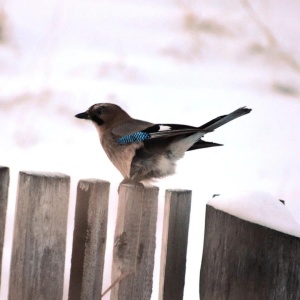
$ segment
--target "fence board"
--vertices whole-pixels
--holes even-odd
[[[112,274],[112,282],[121,277],[124,278],[112,288],[111,295],[111,300],[117,300],[140,299],[146,300],[151,298],[153,277],[155,242],[156,223],[157,219],[158,193],[158,188],[153,186],[144,186],[140,184],[133,185],[129,184],[123,184],[120,188],[117,222],[115,232]]]
[[[2,260],[3,251],[4,239],[5,226],[6,218],[7,204],[8,198],[9,178],[9,169],[6,167],[0,166],[0,287],[1,285],[1,280]]]
[[[163,235],[162,240],[161,263],[159,293],[159,300],[183,300],[183,295],[185,278],[186,258],[190,214],[191,202],[191,191],[187,190],[167,190],[166,195],[164,212]]]
[[[9,295],[9,300],[30,299],[40,299],[55,300],[62,299],[63,291],[64,267],[66,240],[66,234],[70,181],[70,177],[62,174],[20,172],[19,177],[18,193],[16,207],[13,244],[10,276]]]
[[[102,180],[88,179],[90,180],[80,180],[78,184],[75,217],[75,222],[73,240],[69,294],[69,300],[86,299],[100,299],[102,287],[103,272],[105,252],[107,228],[108,200],[110,183]]]
[[[200,278],[200,296],[201,300],[209,300],[213,299],[228,300],[245,299],[243,300],[262,299],[280,299],[291,300],[300,299],[300,238],[276,231],[272,229],[240,219],[207,205],[206,208],[205,235]]]

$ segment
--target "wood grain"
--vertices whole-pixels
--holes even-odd
[[[120,188],[117,222],[115,232],[113,260],[112,273],[112,282],[123,276],[124,278],[116,285],[112,288],[111,295],[111,300],[117,300],[140,299],[147,300],[151,298],[152,290],[154,261],[156,225],[157,217],[158,193],[158,188],[153,186],[146,187],[141,184],[123,184]]]
[[[204,246],[200,277],[200,296],[201,300],[232,300],[241,299],[245,300],[262,299],[280,299],[291,300],[300,299],[300,238],[270,229],[238,218],[207,205],[206,210],[205,233]]]
[[[191,202],[191,191],[187,190],[167,190],[166,195],[164,213],[163,233],[162,242],[159,293],[159,300],[182,300],[183,298],[186,264],[186,258],[188,237]]]
[[[6,216],[8,199],[9,179],[9,169],[6,167],[0,166],[0,287],[1,285],[1,280],[2,260],[3,253],[4,239],[5,228]]]
[[[40,299],[55,300],[62,299],[63,292],[63,288],[66,240],[66,234],[68,210],[70,179],[67,175],[60,174],[44,173],[20,172],[16,207],[14,231],[10,278],[9,291],[9,300],[26,299]]]
[[[71,269],[69,291],[69,300],[86,299],[95,299],[100,300],[102,288],[103,273],[107,230],[108,201],[109,197],[109,190],[110,186],[109,182],[93,179],[80,180],[78,184],[75,217],[75,222],[73,240],[73,246],[71,264]]]

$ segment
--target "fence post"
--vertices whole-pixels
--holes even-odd
[[[3,250],[4,240],[5,226],[6,218],[7,204],[8,198],[9,178],[9,169],[6,167],[0,166],[0,287],[1,285],[1,280],[2,260]]]
[[[231,300],[240,299],[250,300],[255,299],[284,299],[289,300],[300,299],[300,238],[276,231],[272,229],[240,219],[207,205],[206,212],[204,244],[200,277],[200,300],[225,299]]]
[[[69,300],[90,299],[96,299],[100,300],[101,295],[103,274],[105,252],[107,228],[108,202],[110,182],[93,179],[80,180],[78,184],[75,217],[75,224],[74,229],[70,279],[69,292]]]
[[[183,300],[184,285],[185,279],[186,259],[188,236],[191,201],[191,191],[187,190],[167,190],[166,195],[164,213],[163,231],[162,244],[160,272],[159,297],[159,300]]]
[[[63,288],[66,241],[66,233],[68,210],[70,177],[62,174],[24,172],[20,172],[16,207],[14,231],[10,278],[9,291],[9,300],[30,299],[38,299],[57,300],[62,299],[63,292]]]
[[[119,279],[120,281],[113,286],[111,293],[111,300],[117,300],[140,299],[147,300],[151,298],[153,278],[155,244],[158,198],[158,188],[153,186],[145,186],[140,183],[138,184],[124,184],[120,186],[118,212],[115,232],[113,256],[112,277],[112,282]]]

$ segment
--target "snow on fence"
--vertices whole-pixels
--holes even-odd
[[[70,188],[70,177],[62,174],[25,172],[20,172],[17,196],[8,298],[12,300],[27,299],[62,299],[63,291],[68,208]],[[157,213],[158,205],[158,188],[153,186],[145,187],[141,184],[131,185],[126,184],[120,186],[118,211],[115,232],[113,252],[111,300],[150,299],[152,291]],[[110,184],[100,179],[79,180],[77,190],[69,291],[69,299],[101,299],[103,271],[106,241],[109,192]],[[167,190],[166,195],[161,260],[160,299],[182,299],[183,295],[188,232],[191,201],[191,192],[186,190]],[[0,167],[0,263],[2,258],[3,241],[9,182],[9,168]]]

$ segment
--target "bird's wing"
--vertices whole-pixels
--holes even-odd
[[[185,135],[194,133],[199,132],[205,134],[212,131],[211,130],[207,130],[185,125],[171,124],[156,124],[139,131],[138,131],[125,135],[121,136],[118,140],[118,144],[128,144],[145,141],[151,139],[163,138],[167,138],[181,135]]]
[[[129,135],[136,132],[142,131],[147,128],[152,126],[155,124],[148,122],[144,121],[135,119],[130,119],[129,121],[119,124],[113,128],[111,132],[115,135],[119,137],[126,136],[124,135]]]
[[[211,130],[199,129],[198,127],[194,127],[186,125],[170,124],[156,124],[144,130],[143,131],[149,134],[151,139],[152,138],[169,137],[179,135],[189,134],[190,133],[201,132],[204,134],[203,135],[207,133],[213,131]]]

